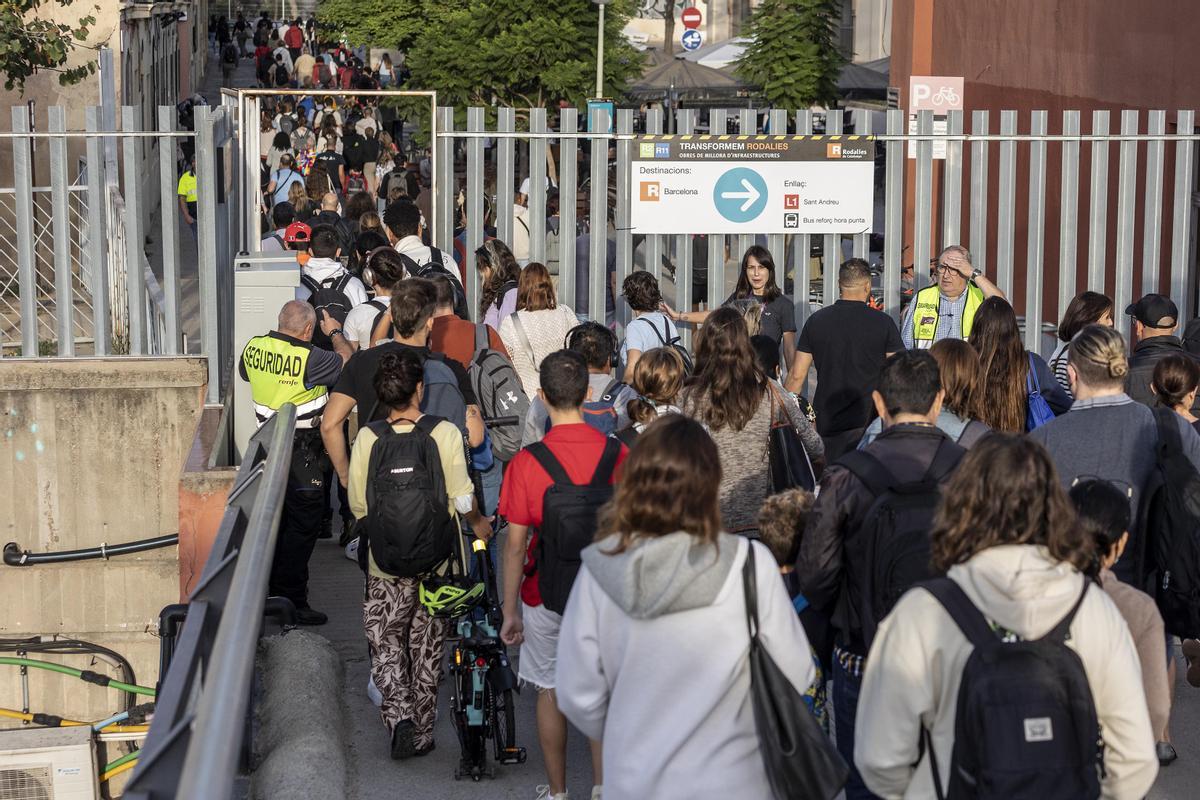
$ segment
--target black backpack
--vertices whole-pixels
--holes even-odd
[[[511,416],[520,417],[520,423],[513,425],[501,425],[489,426],[492,452],[496,459],[505,462],[509,461],[521,447],[524,424],[530,403],[511,360],[490,347],[488,326],[477,322],[475,336],[475,350],[468,371],[471,384],[484,417],[492,419]]]
[[[309,275],[301,273],[301,282],[310,292],[309,302],[317,312],[317,323],[314,328],[312,341],[313,345],[327,350],[332,349],[332,342],[320,327],[321,311],[325,310],[340,323],[344,323],[347,315],[354,305],[345,292],[352,277],[349,273],[343,272],[325,279],[319,283]]]
[[[224,64],[237,64],[239,57],[239,50],[234,44],[228,44],[224,49],[222,55],[222,60]]]
[[[664,316],[664,326],[661,332],[650,318],[640,317],[633,321],[644,321],[651,327],[663,347],[669,347],[675,350],[682,358],[685,376],[691,376],[694,366],[692,358],[686,347],[682,343],[679,335],[670,337],[670,324]]]
[[[368,301],[368,304],[379,310],[372,321],[369,336],[373,336],[375,331],[383,317],[390,312],[390,305],[385,301],[377,297]],[[390,321],[387,332],[387,338],[392,338],[394,335],[394,326]],[[370,347],[374,343],[369,341],[366,344],[360,342],[360,348]]]
[[[879,624],[909,588],[934,576],[931,567],[930,533],[934,515],[940,496],[940,485],[958,464],[966,451],[947,438],[940,442],[926,473],[916,481],[899,481],[882,462],[866,451],[852,451],[842,456],[837,462],[848,469],[862,481],[875,499],[865,515],[858,531],[865,554],[860,591],[860,624],[864,643],[869,647]]]
[[[955,735],[948,788],[943,789],[929,731],[923,731],[923,744],[928,750],[938,800],[1009,800],[1013,798],[1100,798],[1104,745],[1085,669],[1079,655],[1066,645],[1071,624],[1092,582],[1085,578],[1082,591],[1070,611],[1049,633],[1037,640],[1004,642],[955,581],[942,577],[920,585],[936,598],[974,647],[964,666],[956,706]]]
[[[386,420],[376,421],[367,426],[379,437],[370,451],[366,497],[369,514],[359,547],[362,553],[367,545],[379,568],[391,575],[410,578],[424,575],[451,556],[458,529],[455,519],[449,513],[445,479],[438,447],[430,434],[441,418],[425,415],[417,420],[412,431],[401,434],[395,432]]]
[[[609,437],[590,482],[585,485],[574,484],[544,441],[531,444],[526,449],[546,471],[553,482],[543,496],[543,520],[537,531],[538,543],[535,567],[538,577],[538,585],[543,603],[548,610],[562,614],[574,581],[582,563],[582,550],[594,542],[597,529],[597,512],[613,495],[612,477],[622,445],[618,440]]]
[[[1143,530],[1141,548],[1149,548],[1149,563],[1144,565],[1145,557],[1138,557],[1136,567],[1138,578],[1147,575],[1168,633],[1185,638],[1200,637],[1200,475],[1184,452],[1176,414],[1169,409],[1156,408],[1154,412],[1158,431],[1155,468],[1142,498]]]
[[[286,86],[290,80],[290,75],[287,68],[284,64],[276,62],[273,73],[275,85],[278,87]]]
[[[454,306],[455,315],[464,320],[471,320],[464,292],[459,277],[445,267],[443,254],[438,248],[430,247],[430,262],[421,266],[410,256],[400,252],[401,258],[407,272],[414,277],[429,279],[439,275],[448,278],[453,288],[455,297]]]

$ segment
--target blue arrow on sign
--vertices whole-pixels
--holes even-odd
[[[735,223],[743,223],[750,222],[761,214],[768,202],[768,192],[765,180],[758,172],[752,169],[738,167],[725,172],[716,182],[713,193],[714,204],[718,212],[726,219]]]
[[[684,49],[689,51],[693,51],[699,48],[702,43],[702,36],[699,30],[689,29],[684,31],[681,37],[681,43]]]

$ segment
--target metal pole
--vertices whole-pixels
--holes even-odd
[[[596,67],[596,92],[595,97],[599,98],[603,97],[603,80],[604,46],[605,6],[606,0],[599,0],[598,33],[598,45]]]

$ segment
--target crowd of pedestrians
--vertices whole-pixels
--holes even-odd
[[[717,308],[673,309],[653,273],[635,269],[617,288],[614,267],[604,265],[608,318],[589,320],[584,298],[563,298],[550,243],[547,263],[531,261],[527,179],[516,194],[513,242],[488,234],[477,252],[434,247],[429,238],[430,172],[421,159],[405,160],[377,103],[339,100],[337,90],[401,85],[403,72],[387,55],[372,65],[302,21],[216,24],[218,52],[255,60],[262,85],[319,92],[264,104],[261,133],[264,250],[293,252],[298,263],[296,299],[282,308],[277,329],[251,341],[239,360],[261,422],[287,401],[303,412],[270,585],[295,603],[302,625],[327,621],[307,600],[307,562],[317,538],[333,536],[335,506],[342,516],[340,543],[365,572],[364,633],[371,655],[371,686],[396,760],[431,752],[449,620],[478,601],[476,558],[499,567],[500,641],[511,650],[518,680],[535,693],[540,799],[567,798],[569,726],[590,741],[592,797],[828,797],[844,788],[847,799],[967,796],[984,784],[991,795],[1138,798],[1176,757],[1168,727],[1178,654],[1200,658],[1200,566],[1167,542],[1200,534],[1192,489],[1200,486],[1200,337],[1180,337],[1180,311],[1168,297],[1151,293],[1122,310],[1101,292],[1082,292],[1065,309],[1051,358],[1026,349],[1014,308],[960,245],[946,248],[934,262],[933,283],[915,293],[900,322],[871,307],[871,268],[852,258],[837,270],[839,300],[798,323],[771,252],[755,245],[741,255],[735,291]],[[805,765],[821,754],[830,770],[797,770],[768,755],[781,727],[804,731]],[[1112,326],[1119,311],[1131,320],[1133,349]],[[469,258],[481,278],[478,297],[464,290]],[[618,303],[628,306],[627,325],[615,324]],[[591,285],[586,258],[576,288]]]

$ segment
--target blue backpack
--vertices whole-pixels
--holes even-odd
[[[1026,431],[1032,431],[1052,420],[1055,416],[1048,402],[1042,395],[1040,389],[1040,384],[1036,376],[1034,360],[1032,354],[1028,354],[1029,366],[1026,384],[1027,398]]]
[[[618,423],[618,414],[615,407],[617,398],[624,384],[614,378],[606,387],[598,400],[590,400],[585,402],[582,407],[583,418],[586,423],[606,436],[612,436],[616,434]],[[545,424],[545,432],[549,431],[551,427],[551,420],[547,417]]]

